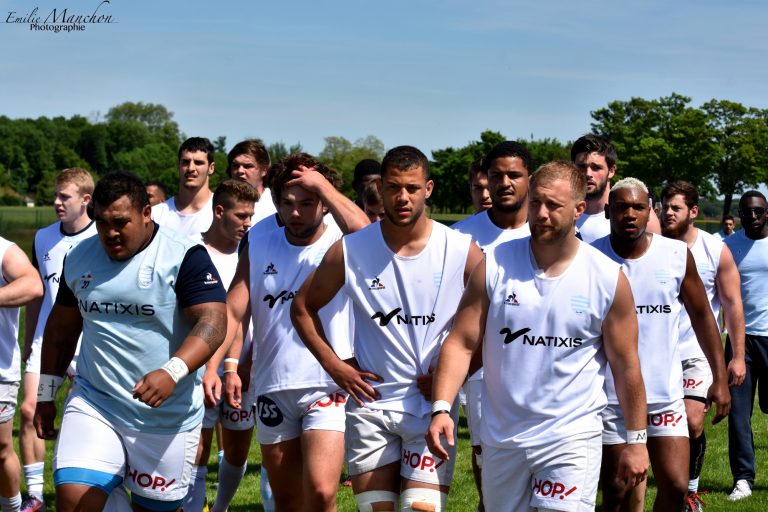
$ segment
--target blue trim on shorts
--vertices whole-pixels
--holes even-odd
[[[58,468],[53,474],[55,486],[66,484],[74,484],[85,485],[97,488],[109,494],[124,480],[121,476],[90,469],[74,467]]]
[[[132,493],[131,498],[132,502],[146,509],[158,512],[171,512],[177,510],[183,503],[183,499],[171,501],[162,501],[149,498]]]

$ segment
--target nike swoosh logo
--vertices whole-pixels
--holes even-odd
[[[403,308],[396,308],[396,309],[385,315],[379,311],[370,318],[375,320],[379,319],[380,326],[387,326],[391,321]]]
[[[512,333],[509,328],[506,327],[500,330],[499,334],[505,334],[504,344],[509,344],[522,335],[525,334],[531,330],[530,328],[524,328]]]

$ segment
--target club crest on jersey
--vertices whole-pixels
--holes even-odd
[[[81,276],[81,289],[86,289],[94,278],[93,274],[89,271]]]
[[[367,288],[372,291],[383,290],[387,287],[383,284],[378,276],[371,280],[370,279],[370,284]]]
[[[519,306],[520,304],[517,298],[517,296],[516,292],[512,291],[512,293],[508,295],[504,301],[504,304],[508,306]]]
[[[274,263],[270,262],[263,273],[265,275],[277,274],[278,273]]]
[[[442,272],[437,272],[433,274],[433,276],[434,284],[436,288],[439,288],[441,284],[442,280]]]
[[[586,296],[576,295],[572,296],[570,301],[572,310],[577,314],[581,314],[588,310],[589,306],[589,300]]]
[[[51,256],[50,258],[49,252],[46,252],[43,259],[45,261],[43,262],[51,261]]]
[[[671,272],[667,269],[659,269],[655,271],[655,277],[658,283],[664,284],[671,280]]]
[[[218,283],[218,281],[212,273],[208,272],[205,277],[204,284],[209,285],[213,285]]]

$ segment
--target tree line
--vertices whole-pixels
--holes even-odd
[[[722,213],[730,211],[734,195],[768,181],[768,109],[751,108],[728,100],[712,100],[699,107],[691,106],[691,98],[674,93],[658,99],[633,98],[627,101],[615,101],[591,113],[591,130],[612,140],[618,151],[618,176],[636,176],[658,192],[665,182],[679,178],[696,184],[704,197],[725,196]],[[111,108],[103,118],[91,119],[82,116],[28,119],[12,119],[0,115],[0,204],[23,204],[23,197],[32,197],[37,204],[51,204],[53,195],[53,180],[58,171],[67,167],[83,167],[98,176],[112,169],[130,170],[143,179],[161,181],[172,195],[178,187],[176,168],[178,147],[185,138],[171,112],[159,104],[126,102]],[[430,201],[432,208],[442,212],[467,212],[470,206],[468,191],[468,166],[507,136],[496,131],[483,131],[478,139],[458,148],[449,147],[432,151],[432,175],[437,185]],[[342,174],[345,192],[350,194],[354,167],[360,160],[367,158],[381,159],[385,151],[383,142],[371,134],[354,141],[338,136],[326,137],[319,159]],[[553,138],[533,139],[519,139],[531,150],[534,167],[551,160],[569,160],[570,141],[561,142]],[[227,145],[226,137],[211,137],[216,149],[216,168],[221,171],[213,175],[213,187],[225,174]],[[273,161],[302,148],[300,143],[289,145],[279,141],[265,144]]]

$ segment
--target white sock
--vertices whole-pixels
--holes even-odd
[[[688,488],[688,492],[690,493],[697,492],[699,483],[699,478],[689,480]]]
[[[187,494],[183,502],[183,509],[191,511],[201,511],[205,502],[206,496],[206,480],[208,469],[206,465],[193,465],[191,470],[190,481]]]
[[[0,496],[0,511],[5,512],[19,512],[20,510],[22,501],[20,492],[17,495],[11,498]]]
[[[235,466],[229,463],[224,456],[219,468],[218,475],[218,487],[215,501],[212,507],[210,508],[211,512],[225,512],[230,504],[235,494],[246,471],[247,463],[240,466]]]
[[[44,469],[44,462],[39,462],[22,466],[28,494],[37,498],[41,501],[43,501]]]

